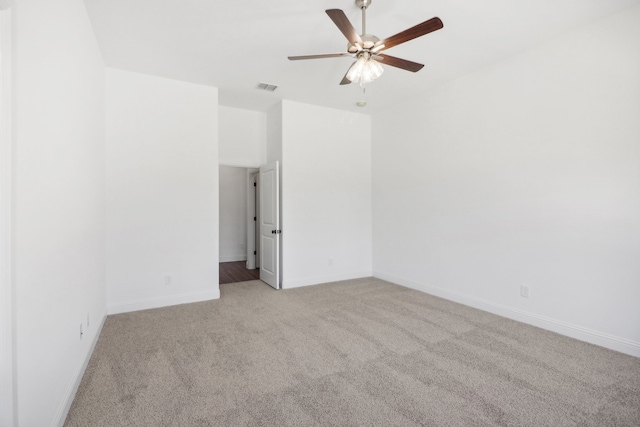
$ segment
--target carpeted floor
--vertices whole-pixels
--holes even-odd
[[[109,316],[64,426],[387,426],[640,426],[640,360],[389,283],[370,278],[278,291],[259,281],[221,285],[221,300]]]

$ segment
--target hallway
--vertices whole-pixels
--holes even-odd
[[[219,283],[221,284],[241,282],[255,280],[260,280],[260,270],[258,269],[250,270],[246,268],[246,261],[239,261],[237,262],[229,262],[219,263]]]

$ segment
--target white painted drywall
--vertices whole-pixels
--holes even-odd
[[[12,14],[11,4],[6,0],[0,0],[0,425],[14,426],[16,397],[14,339],[15,335],[14,316],[13,248],[13,202],[13,149],[14,143],[12,135],[13,130],[12,121],[12,69],[13,47]]]
[[[267,123],[266,127],[267,133],[267,145],[266,158],[268,164],[276,161],[282,163],[282,149],[283,127],[283,106],[281,101],[267,111]]]
[[[14,243],[15,268],[18,417],[19,426],[61,426],[105,314],[104,225],[104,143],[105,139],[104,66],[83,2],[75,0],[48,1],[42,0],[27,0],[14,3],[15,66],[14,81],[15,156]],[[85,334],[80,338],[80,324]]]
[[[370,116],[289,101],[282,101],[282,206],[283,288],[289,288],[351,278],[370,276],[372,272],[371,175],[371,121]]]
[[[640,30],[640,7],[604,19],[443,87],[405,106],[374,117],[374,210],[374,274],[416,288],[473,303],[549,327],[620,350],[640,355]],[[527,299],[520,296],[520,285],[530,285],[531,296]]]
[[[219,166],[219,221],[220,226],[219,251],[219,262],[247,261],[246,243],[247,239],[247,168],[224,166]]]
[[[107,68],[106,113],[107,120],[106,181],[107,211],[106,225],[107,269],[107,310],[112,313],[215,298],[219,297],[218,278],[218,217],[217,88]],[[171,275],[171,283],[167,285],[164,278]]]
[[[219,163],[223,165],[245,167],[258,167],[266,163],[266,113],[223,106],[219,106]]]

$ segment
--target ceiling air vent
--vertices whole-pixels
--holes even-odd
[[[257,87],[259,89],[272,92],[276,90],[279,87],[276,85],[264,83],[259,83]]]

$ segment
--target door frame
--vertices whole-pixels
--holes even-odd
[[[259,248],[257,244],[257,237],[259,234],[259,182],[259,168],[247,168],[247,186],[246,195],[247,201],[246,224],[247,222],[246,230],[247,238],[246,245],[247,257],[246,268],[252,270],[259,267]]]

